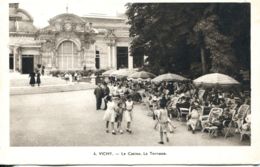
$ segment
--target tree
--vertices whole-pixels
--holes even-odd
[[[210,51],[211,59],[211,67],[210,71],[213,72],[228,73],[232,74],[233,71],[231,71],[235,68],[236,62],[236,58],[234,57],[234,53],[233,49],[231,45],[233,41],[232,37],[229,37],[224,35],[220,33],[216,23],[218,22],[219,17],[215,15],[211,15],[207,17],[206,18],[199,21],[194,28],[195,32],[197,32],[200,34],[200,38],[201,42],[199,45],[201,46],[201,56],[203,67],[201,68],[205,71],[206,70],[203,63],[205,63],[205,51],[203,50],[207,49]]]
[[[250,7],[248,4],[222,3],[160,3],[136,3],[127,5],[127,14],[130,26],[130,35],[133,39],[131,45],[131,52],[132,56],[148,56],[148,69],[155,73],[159,74],[162,68],[161,72],[170,72],[191,74],[195,68],[199,67],[200,75],[209,71],[214,72],[219,72],[232,75],[239,71],[235,68],[238,65],[250,68],[250,49]],[[246,62],[239,61],[242,57]],[[194,65],[198,63],[202,64],[200,66]],[[194,73],[194,76],[199,75]],[[240,54],[243,53],[244,57]]]
[[[187,52],[189,46],[187,44],[186,39],[190,32],[197,19],[190,19],[195,16],[194,10],[195,8],[192,4],[182,5],[184,4],[149,3],[141,4],[128,4],[128,9],[126,14],[128,15],[129,22],[128,22],[131,26],[130,31],[130,35],[133,39],[131,45],[131,52],[133,56],[143,56],[144,54],[148,56],[149,66],[152,72],[158,73],[160,68],[164,72],[180,72],[189,69],[189,56]],[[198,11],[202,9],[197,8]]]

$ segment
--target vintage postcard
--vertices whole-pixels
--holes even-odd
[[[258,90],[259,54],[260,3],[255,0],[247,1],[141,1],[113,0],[109,1],[69,0],[5,0],[0,2],[1,6],[0,73],[1,110],[0,121],[0,164],[27,165],[109,165],[128,164],[132,165],[203,164],[258,164],[260,159],[259,155],[259,120]]]

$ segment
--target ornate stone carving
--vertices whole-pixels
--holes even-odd
[[[56,23],[55,25],[56,29],[56,31],[61,31],[62,29],[62,27],[60,23]]]
[[[67,31],[71,31],[72,29],[72,24],[68,22],[64,24],[64,30]]]
[[[113,29],[107,29],[107,32],[104,38],[107,42],[107,45],[110,46],[115,46],[116,42],[116,38],[117,38],[115,34],[115,30]]]
[[[91,28],[91,24],[89,24],[83,19],[75,15],[71,14],[62,14],[55,17],[49,21],[50,25],[40,30],[37,36],[38,38],[46,40],[42,47],[43,54],[48,55],[47,53],[51,53],[51,61],[50,63],[52,68],[58,68],[58,53],[57,51],[61,43],[67,40],[69,40],[75,43],[77,47],[78,56],[80,56],[81,66],[85,65],[89,67],[94,66],[95,62],[94,51],[91,46],[95,43],[95,38],[97,34],[96,30]]]
[[[55,42],[50,40],[47,40],[46,42],[42,44],[41,51],[42,52],[48,52],[53,51],[53,50],[55,47]]]

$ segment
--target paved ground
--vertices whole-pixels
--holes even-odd
[[[67,82],[63,79],[55,77],[49,76],[42,76],[41,79],[41,85],[37,87],[37,84],[33,87],[29,85],[29,79],[28,75],[16,73],[11,73],[10,76],[10,90],[9,90],[11,95],[17,95],[34,94],[53,93],[62,92],[73,91],[77,91],[91,89],[95,88],[95,85],[89,82]]]
[[[153,129],[154,123],[151,117],[147,116],[147,110],[145,106],[140,104],[135,106],[134,111],[133,134],[121,134],[115,135],[105,133],[105,123],[102,119],[104,111],[95,111],[95,100],[92,89],[89,90],[58,93],[39,94],[23,95],[14,95],[10,96],[11,103],[10,106],[10,138],[11,146],[162,146],[158,144],[159,138],[159,132]],[[170,134],[170,142],[165,144],[165,146],[245,146],[250,145],[248,140],[241,142],[239,140],[239,136],[234,136],[227,139],[223,137],[212,138],[206,133],[197,132],[195,135],[188,131],[184,122],[173,121],[177,128],[173,134]]]
[[[10,87],[10,95],[17,95],[34,94],[53,93],[61,92],[76,91],[91,89],[95,88],[96,86],[93,84],[86,82],[82,82],[76,83],[78,82],[74,82],[70,83],[61,84],[49,85],[45,85],[30,87],[32,86],[14,87]]]

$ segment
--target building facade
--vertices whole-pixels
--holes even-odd
[[[104,69],[133,68],[133,59],[129,52],[130,41],[129,34],[129,25],[126,24],[127,19],[123,16],[114,17],[98,16],[97,15],[81,17],[71,13],[64,13],[51,18],[47,27],[41,28],[36,28],[33,23],[33,19],[27,11],[20,9],[18,3],[11,3],[9,6],[9,51],[9,66],[11,71],[19,72],[25,74],[29,73],[35,69],[35,68],[44,66],[46,72],[54,70],[64,71],[90,69]]]

